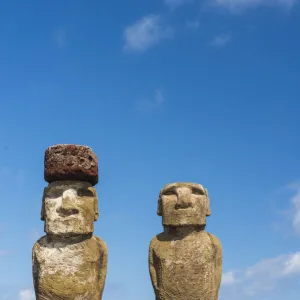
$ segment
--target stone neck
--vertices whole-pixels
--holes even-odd
[[[183,226],[164,226],[164,231],[166,234],[180,237],[189,235],[191,234],[200,232],[205,230],[205,225],[187,225]]]
[[[63,234],[59,235],[55,234],[47,234],[47,238],[48,242],[61,242],[71,244],[79,243],[91,238],[93,235],[93,233],[89,233],[87,234],[69,235]]]

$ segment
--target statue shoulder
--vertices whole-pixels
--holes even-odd
[[[164,240],[164,233],[161,233],[153,237],[151,241],[150,242],[149,248],[152,249],[159,245],[162,240]]]
[[[156,236],[152,238],[149,245],[150,248],[154,248],[153,247],[157,242],[157,236]]]
[[[93,236],[92,239],[93,243],[94,242],[96,246],[99,250],[107,253],[108,250],[107,247],[106,243],[99,237],[95,236]]]
[[[221,250],[222,248],[221,243],[219,239],[220,238],[218,238],[214,235],[210,233],[207,233],[210,237],[213,245],[216,247]]]
[[[45,243],[46,245],[46,235],[42,237],[38,240],[37,240],[33,246],[32,251],[34,253],[41,250],[40,249]]]

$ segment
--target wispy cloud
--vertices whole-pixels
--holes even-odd
[[[278,256],[278,257],[267,259],[261,261],[246,270],[245,275],[245,280],[250,281],[250,282],[245,289],[246,294],[254,295],[275,289],[278,282],[287,278],[288,277],[300,274],[300,252],[296,252],[296,253]]]
[[[233,12],[238,12],[243,11],[247,9],[262,6],[278,6],[283,8],[288,9],[292,8],[299,0],[207,0],[207,2],[214,6],[217,6],[225,8]],[[165,4],[172,9],[175,9],[186,4],[191,3],[200,3],[200,0],[164,0]]]
[[[33,289],[22,289],[21,291],[20,289],[19,296],[19,300],[35,300],[35,293]]]
[[[295,5],[298,1],[299,0],[211,0],[217,5],[228,9],[235,12],[241,11],[250,8],[261,6],[281,6],[281,7],[289,9]]]
[[[292,219],[292,225],[297,234],[300,234],[300,181],[297,181],[292,183],[287,186],[288,190],[292,191],[294,193],[291,198],[290,200],[291,206],[290,212]]]
[[[166,25],[162,17],[158,15],[150,15],[144,17],[136,22],[136,23],[127,27],[124,32],[124,38],[125,42],[124,49],[126,51],[139,52],[143,52],[157,44],[164,39],[172,37],[173,31],[170,27]]]
[[[230,286],[236,283],[236,279],[235,275],[233,271],[231,271],[224,273],[222,276],[222,286]]]
[[[59,48],[65,48],[67,46],[68,42],[67,37],[67,33],[66,29],[59,29],[55,31],[53,37],[55,42]]]
[[[233,273],[233,272],[224,273],[222,281],[222,288],[230,289],[234,287],[241,297],[243,295],[254,299],[259,295],[264,295],[272,292],[273,290],[275,293],[277,287],[286,280],[300,276],[300,252],[296,252],[294,253],[281,255],[274,258],[264,259],[240,272],[238,281]]]
[[[141,112],[150,112],[158,109],[161,108],[162,105],[165,100],[165,99],[162,93],[159,89],[156,89],[154,92],[154,97],[151,99],[142,99],[136,103],[136,109]]]
[[[244,298],[257,300],[257,297],[266,295],[271,296],[278,292],[285,285],[300,279],[300,251],[279,255],[274,257],[263,259],[252,265],[242,270],[235,272],[231,271],[223,274],[222,283],[222,291],[234,291],[230,298],[234,300]],[[300,233],[300,181],[295,181],[277,191],[280,194],[288,191],[293,193],[288,197],[281,197],[279,198],[284,199],[290,203],[290,210],[288,214],[290,226],[292,226],[297,233]]]
[[[232,38],[231,34],[227,33],[228,34],[219,35],[214,37],[209,44],[212,46],[217,47],[221,47],[225,45],[229,42],[230,42]]]

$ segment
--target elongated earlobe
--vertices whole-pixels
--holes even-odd
[[[41,215],[41,220],[44,221],[45,219],[45,202],[44,204],[45,200],[45,197],[47,188],[44,188],[42,200]]]
[[[162,200],[160,195],[158,201],[157,214],[158,216],[162,216]]]
[[[96,189],[94,188],[92,188],[94,195],[94,221],[97,221],[99,217],[98,202],[98,197],[96,191]]]
[[[207,195],[206,206],[206,216],[210,216],[211,215],[210,204],[210,200],[208,196]]]

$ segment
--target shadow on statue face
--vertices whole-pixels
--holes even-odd
[[[202,226],[206,224],[206,217],[211,214],[209,206],[209,200],[207,190],[198,184],[188,183],[175,183],[166,185],[161,191],[158,203],[158,215],[162,216],[163,226],[185,226],[189,225]]]
[[[87,234],[94,231],[94,221],[96,221],[98,217],[98,210],[96,190],[92,187],[90,183],[77,181],[58,181],[50,183],[44,190],[43,203],[41,214],[41,219],[45,221],[45,231],[47,234],[72,236],[82,234]]]

